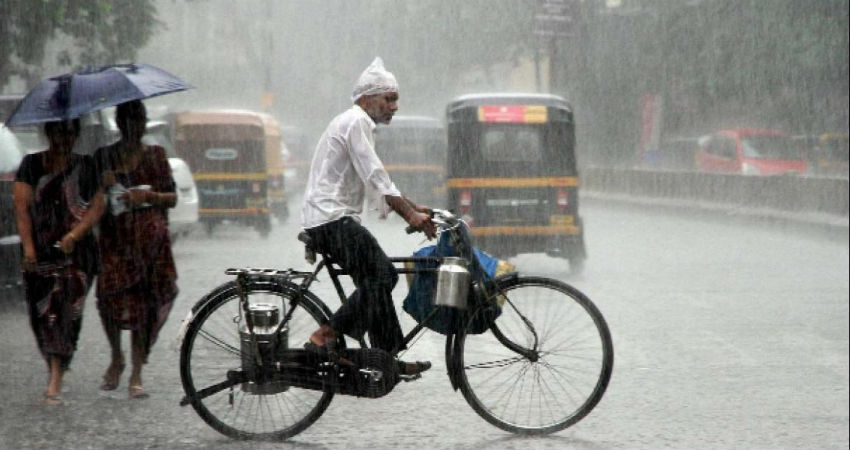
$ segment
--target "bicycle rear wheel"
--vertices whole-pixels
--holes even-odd
[[[465,399],[480,416],[492,424],[506,431],[522,434],[545,434],[562,430],[579,421],[590,412],[601,399],[607,387],[613,369],[613,346],[609,330],[601,313],[585,295],[567,284],[547,278],[515,276],[499,280],[498,285],[502,294],[509,300],[502,307],[502,313],[490,330],[482,334],[467,334],[463,329],[457,339],[456,367],[460,368],[458,382]],[[523,357],[517,349],[527,349]]]
[[[187,330],[181,347],[180,370],[184,390],[193,407],[205,422],[221,433],[237,439],[282,440],[298,434],[318,419],[332,400],[333,392],[267,384],[239,383],[208,395],[204,391],[227,381],[228,371],[240,370],[243,366],[243,348],[248,350],[244,343],[245,334],[240,335],[240,328],[245,322],[235,281],[218,288],[197,312]],[[309,336],[328,315],[327,308],[313,294],[308,293],[294,310],[288,325],[288,342],[296,348],[308,340]],[[247,289],[250,305],[263,304],[277,306],[280,320],[290,309],[290,299],[296,295],[297,286],[274,282],[249,282]]]

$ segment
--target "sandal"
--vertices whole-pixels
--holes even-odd
[[[134,385],[129,385],[128,389],[129,399],[144,399],[149,397],[150,395],[146,392],[141,384],[132,384]]]
[[[126,365],[123,360],[116,364],[113,361],[110,365],[103,376],[103,381],[100,387],[101,390],[108,391],[115,390],[119,386],[120,377]]]
[[[60,394],[56,394],[50,395],[46,393],[44,395],[44,404],[50,406],[52,406],[61,405],[63,402],[61,397]]]

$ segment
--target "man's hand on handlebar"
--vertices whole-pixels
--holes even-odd
[[[436,228],[434,224],[431,220],[431,214],[426,212],[416,211],[408,216],[406,220],[412,229],[424,232],[428,239],[432,239],[436,238]]]
[[[407,232],[420,231],[424,232],[429,239],[436,238],[436,227],[431,219],[433,213],[430,208],[415,203],[403,196],[396,196],[386,195],[385,199],[388,205],[408,223]]]

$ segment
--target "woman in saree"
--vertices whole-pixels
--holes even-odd
[[[129,398],[144,398],[148,396],[142,385],[142,368],[170,311],[178,291],[176,269],[171,250],[167,210],[176,204],[175,185],[164,149],[158,146],[148,146],[142,143],[147,119],[145,107],[141,101],[132,101],[116,106],[116,121],[122,138],[114,144],[98,149],[94,157],[100,179],[100,185],[107,207],[100,221],[99,247],[102,267],[97,284],[97,305],[105,332],[111,348],[111,361],[103,377],[102,390],[115,390],[125,365],[121,344],[121,330],[130,330],[132,370],[128,382]]]
[[[96,197],[96,174],[92,157],[71,153],[80,131],[80,122],[76,119],[72,121],[48,122],[43,126],[49,145],[48,150],[25,155],[16,173],[13,191],[16,219],[23,254],[22,267],[29,317],[38,347],[48,366],[48,381],[44,396],[45,403],[52,405],[61,403],[61,392],[63,376],[69,367],[76,348],[82,321],[84,302],[98,267],[96,240],[90,231],[96,220],[96,210],[102,210],[102,196]]]

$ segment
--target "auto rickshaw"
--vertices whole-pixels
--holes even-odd
[[[479,247],[503,259],[522,253],[543,253],[568,260],[571,273],[582,271],[586,255],[582,221],[579,215],[578,189],[579,183],[575,153],[575,134],[572,108],[562,97],[545,94],[473,94],[455,98],[447,106],[448,147],[447,168],[448,207],[459,213],[468,223]]]
[[[263,120],[264,128],[266,160],[267,178],[267,191],[270,213],[280,220],[286,220],[289,215],[288,202],[286,194],[284,177],[285,169],[283,150],[284,146],[282,139],[281,128],[277,121],[273,116],[266,114],[260,114]]]
[[[248,111],[214,109],[182,111],[173,116],[173,141],[177,155],[186,161],[192,169],[199,196],[199,220],[210,235],[215,226],[225,221],[240,223],[255,227],[262,237],[267,237],[271,229],[270,214],[267,192],[267,177],[265,127],[261,114]]]
[[[415,201],[432,207],[443,208],[445,201],[445,174],[446,140],[445,129],[438,119],[422,116],[395,116],[389,125],[376,128],[375,150],[394,183],[404,194]]]

